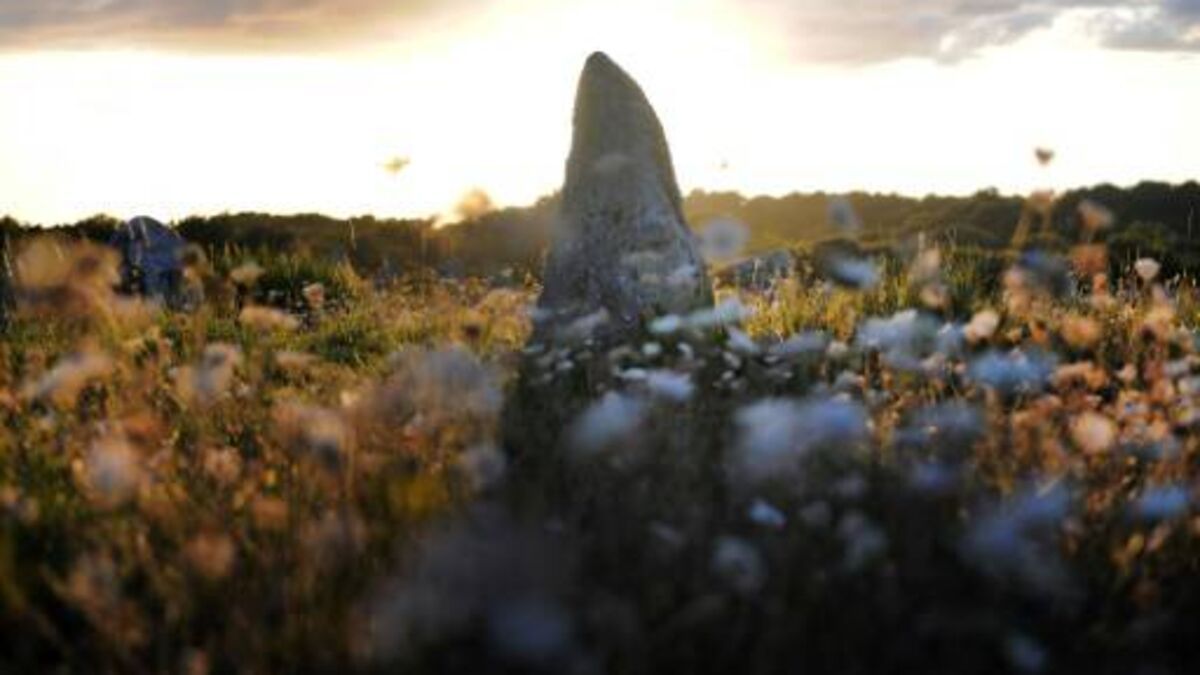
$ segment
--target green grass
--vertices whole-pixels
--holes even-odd
[[[14,308],[0,333],[0,625],[9,637],[0,649],[0,671],[120,672],[541,671],[682,672],[1025,672],[1186,670],[1199,602],[1200,523],[1193,508],[1200,403],[1195,286],[1172,282],[1158,292],[1119,269],[1107,305],[1084,289],[1055,298],[1033,287],[1025,298],[1003,283],[1008,257],[968,249],[946,252],[938,273],[949,302],[916,315],[935,328],[964,325],[986,308],[999,315],[996,331],[943,353],[923,333],[911,348],[862,345],[864,323],[921,306],[921,289],[898,255],[886,259],[880,283],[865,291],[831,288],[807,272],[762,294],[723,289],[756,312],[744,325],[756,346],[728,334],[646,336],[631,346],[580,345],[553,352],[525,352],[533,290],[416,277],[376,288],[343,266],[291,256],[254,255],[264,274],[239,294],[227,275],[251,257],[234,250],[201,272],[208,300],[193,312],[135,313],[69,266],[47,282],[92,299],[90,304]],[[1101,381],[1081,383],[1059,369],[1023,391],[988,383],[980,364],[1016,349],[1094,368]],[[812,330],[844,346],[789,355],[772,354],[774,344]],[[268,304],[292,315],[295,326],[258,327],[241,320],[244,306]],[[1164,513],[1138,517],[1137,504],[1160,487]],[[46,375],[75,352],[94,357],[88,364]],[[327,303],[313,308],[303,294],[309,284],[323,284]],[[949,402],[977,416],[958,420],[938,406]]]

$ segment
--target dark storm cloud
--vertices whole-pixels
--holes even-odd
[[[1075,12],[1086,18],[1084,24],[1097,43],[1114,48],[1170,50],[1200,50],[1200,0],[750,0],[744,4],[786,31],[798,57],[819,62],[868,63],[907,57],[931,58],[943,61],[955,61],[971,55],[984,48],[1009,44],[1053,23],[1067,12]]]
[[[437,0],[1,0],[0,5],[0,48],[90,47],[143,45],[206,49],[239,48],[299,48],[321,46],[364,35],[385,35],[416,25],[444,11],[470,5],[468,0],[441,1]]]

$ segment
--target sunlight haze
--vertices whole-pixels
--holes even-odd
[[[223,11],[195,2],[73,3],[18,0],[0,14],[0,213],[38,224],[67,221],[102,212],[122,217],[145,212],[166,219],[225,211],[320,212],[332,215],[432,216],[449,212],[464,192],[480,187],[499,205],[524,205],[559,188],[568,145],[575,81],[587,53],[603,49],[639,80],[661,115],[683,187],[777,194],[800,190],[965,194],[991,185],[1008,192],[1154,179],[1180,182],[1200,176],[1199,18],[1188,2],[1071,3],[862,3],[754,1],[583,2],[344,2],[236,2]],[[1031,159],[1034,146],[1052,147],[1059,158],[1044,169]],[[412,162],[389,171],[399,156]]]

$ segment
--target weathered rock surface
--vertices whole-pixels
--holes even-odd
[[[186,243],[178,233],[152,218],[138,216],[121,225],[111,238],[110,244],[119,250],[122,257],[121,270],[123,287],[153,297],[168,297],[177,292],[181,281],[182,265],[181,256]]]
[[[535,331],[535,341],[579,338],[580,321],[598,338],[619,338],[635,334],[647,319],[664,314],[686,314],[712,305],[712,289],[693,234],[686,225],[668,144],[659,119],[639,85],[607,56],[597,52],[588,59],[579,83],[575,107],[573,145],[568,159],[560,213],[554,228]]]

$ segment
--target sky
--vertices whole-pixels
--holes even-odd
[[[230,211],[424,217],[451,213],[464,194],[481,189],[498,205],[525,205],[560,187],[569,143],[574,87],[587,54],[604,50],[640,82],[665,123],[681,187],[769,194],[814,190],[965,194],[990,186],[1009,192],[1144,180],[1182,181],[1200,178],[1200,0],[422,0],[3,0],[0,4],[0,213],[46,225],[103,213],[123,218],[145,213],[165,220]],[[1057,159],[1045,168],[1033,161],[1034,147],[1054,148]]]

